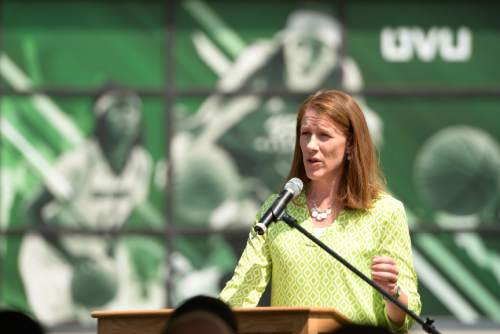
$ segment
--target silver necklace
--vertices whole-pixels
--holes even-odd
[[[313,206],[311,209],[311,216],[318,221],[322,221],[328,217],[332,212],[331,207],[328,208],[322,211],[318,208],[315,201],[313,201]]]

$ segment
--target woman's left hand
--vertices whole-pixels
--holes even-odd
[[[399,272],[396,261],[392,258],[387,256],[374,256],[372,260],[371,269],[372,279],[385,290],[385,291],[391,295],[395,295],[397,286]]]

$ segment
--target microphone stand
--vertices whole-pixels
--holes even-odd
[[[428,334],[441,334],[433,325],[434,320],[426,317],[426,321],[422,320],[419,316],[393,297],[355,267],[314,236],[297,223],[296,219],[291,216],[287,213],[284,213],[279,219],[284,221],[289,226],[298,230],[308,238],[349,269],[371,286],[391,302],[398,306],[403,311],[410,316],[417,322],[422,325],[422,327]]]

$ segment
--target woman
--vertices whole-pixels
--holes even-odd
[[[326,90],[318,92],[307,99],[300,108],[297,118],[295,151],[289,177],[299,177],[305,184],[304,190],[288,206],[288,211],[300,224],[381,286],[385,290],[416,313],[420,312],[421,304],[417,289],[417,278],[412,264],[411,246],[404,208],[401,202],[384,192],[382,179],[373,145],[363,113],[352,97],[338,91]],[[260,237],[252,231],[233,277],[226,285],[220,296],[232,306],[256,306],[271,276],[272,280],[271,305],[276,306],[301,306],[334,307],[353,322],[389,327],[397,332],[405,332],[413,321],[394,305],[384,299],[372,288],[297,231],[282,222],[269,226],[268,233]],[[266,201],[257,217],[263,214],[274,199],[275,195]]]

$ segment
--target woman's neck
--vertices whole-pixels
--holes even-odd
[[[326,227],[332,224],[344,206],[338,201],[338,191],[340,178],[326,182],[324,180],[310,181],[307,190],[307,200],[314,227]]]
[[[338,192],[340,180],[340,178],[336,178],[326,182],[322,180],[310,181],[308,187],[308,197],[315,202],[318,207],[331,206],[336,200],[338,196]]]

